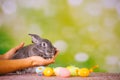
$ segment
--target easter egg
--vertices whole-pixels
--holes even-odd
[[[45,68],[44,66],[39,66],[41,67],[37,67],[35,71],[36,71],[37,74],[41,76],[42,75]]]
[[[90,72],[89,73],[89,69],[85,68],[82,68],[78,70],[78,75],[82,77],[86,77],[89,76]]]
[[[77,76],[77,72],[79,68],[74,66],[68,66],[67,68],[70,72],[71,76]]]
[[[54,68],[54,74],[57,76],[59,76],[60,68],[63,68],[61,67],[58,67]]]
[[[59,67],[54,70],[56,75],[56,76],[63,77],[69,77],[70,75],[70,71],[68,69],[61,67]]]
[[[45,68],[44,66],[41,66],[36,68],[36,73],[43,72]]]
[[[46,67],[43,72],[44,76],[52,76],[54,73],[53,69],[49,67]]]

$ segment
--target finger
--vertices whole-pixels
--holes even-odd
[[[59,51],[57,50],[56,49],[56,53],[54,57],[52,58],[55,59],[58,55]]]
[[[56,54],[54,55],[55,56],[50,59],[44,59],[47,61],[53,60],[51,61],[55,60],[55,59],[57,56],[59,52],[60,51],[56,50]]]
[[[50,59],[44,59],[45,66],[46,65],[56,62],[55,61],[56,56],[57,57],[59,51],[57,50],[56,49],[56,53],[54,57]]]
[[[45,61],[46,65],[50,64],[55,62],[55,60],[51,59],[49,60],[47,60]]]
[[[24,46],[24,42],[22,42],[22,43],[14,48],[17,50],[23,47]]]

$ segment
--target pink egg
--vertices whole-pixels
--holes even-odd
[[[57,68],[56,67],[55,72],[56,76],[65,77],[69,77],[70,75],[70,71],[68,69],[61,67]]]

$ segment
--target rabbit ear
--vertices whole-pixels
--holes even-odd
[[[32,38],[32,42],[38,44],[39,44],[43,41],[42,40],[38,35],[34,34],[29,34]]]

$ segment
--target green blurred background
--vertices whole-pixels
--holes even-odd
[[[49,39],[60,52],[60,53],[57,58],[55,63],[49,66],[57,67],[58,66],[63,66],[63,67],[71,65],[75,66],[80,67],[80,68],[85,67],[89,68],[97,64],[99,65],[99,68],[94,71],[105,72],[120,72],[120,0],[0,0],[0,53],[3,54],[9,50],[10,48],[14,47],[20,43],[25,41],[25,45],[31,44],[31,37],[28,36],[29,33],[35,33],[41,36],[41,37]]]

